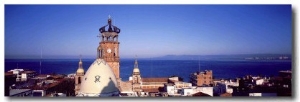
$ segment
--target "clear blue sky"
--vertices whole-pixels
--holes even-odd
[[[137,55],[140,57],[154,57],[166,55],[210,55],[233,54],[292,54],[292,13],[290,5],[5,5],[5,54],[6,58],[27,56],[33,58],[39,58],[42,48],[44,57],[50,56],[54,56],[62,58],[68,56],[79,56],[81,53],[83,56],[96,57],[96,47],[97,49],[100,39],[96,37],[99,33],[98,29],[107,24],[108,15],[112,15],[113,23],[122,30],[119,35],[120,47],[120,54],[121,58],[128,58]]]

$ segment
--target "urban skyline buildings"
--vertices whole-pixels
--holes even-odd
[[[89,81],[88,79],[89,83],[95,83],[98,82],[100,77],[96,77],[95,76],[93,75],[97,74],[96,76],[99,74],[100,73],[96,73],[97,71],[91,71],[94,73],[90,74],[87,74]],[[184,92],[183,93],[181,89],[178,89],[178,93],[180,93],[185,96],[187,95],[191,95],[190,91],[191,92],[194,90],[192,89],[186,89],[188,90],[183,89]],[[101,52],[102,53],[103,53],[101,49],[99,50],[98,48],[98,58],[102,58]],[[96,61],[96,63],[93,63],[94,65],[98,63],[98,65],[101,65],[101,62],[103,66],[104,63],[107,63],[105,62],[102,63],[102,61]],[[111,49],[104,50],[107,51],[107,53],[111,53]],[[212,90],[212,87],[210,87],[211,92],[210,90],[209,92],[211,93],[210,95],[212,95],[212,92],[211,94]],[[91,82],[91,80],[89,80],[94,78],[94,77],[96,78],[94,79],[96,80]],[[290,85],[286,86],[288,87],[284,86],[285,88],[289,88]],[[101,71],[98,72],[102,72],[101,76],[102,75],[106,75]],[[91,68],[93,69],[97,68],[96,66],[94,67]],[[86,76],[84,80],[87,80],[87,78]],[[91,85],[89,84],[85,85],[87,86]],[[200,90],[202,90],[203,87],[199,89]],[[163,81],[164,84],[166,81]],[[100,31],[102,34],[101,30],[100,28]],[[90,88],[87,90],[91,90]],[[187,93],[184,91],[188,91]],[[176,85],[175,81],[174,84]],[[108,69],[108,67],[105,68]],[[112,73],[109,74],[112,75]],[[169,85],[167,86],[165,87],[168,87]],[[173,87],[172,86],[172,85],[169,86]],[[291,78],[290,76],[289,78]],[[114,79],[113,77],[112,79]],[[251,80],[250,78],[249,80]],[[154,80],[156,81],[158,80]],[[151,81],[150,83],[152,83]],[[154,82],[156,83],[158,82]],[[286,85],[285,83],[284,85]],[[189,86],[188,84],[187,86]],[[196,90],[198,90],[197,88]],[[232,92],[231,90],[230,92]],[[165,93],[164,95],[166,95]]]

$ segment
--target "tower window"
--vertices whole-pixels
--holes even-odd
[[[81,84],[81,77],[79,77],[78,80],[78,84]]]

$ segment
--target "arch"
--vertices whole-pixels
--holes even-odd
[[[81,77],[78,77],[78,84],[81,84]]]

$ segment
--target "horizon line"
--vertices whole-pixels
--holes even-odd
[[[158,56],[148,57],[139,57],[139,59],[146,59],[157,58],[171,56],[204,56],[202,57],[209,56],[228,56],[232,55],[230,56],[241,55],[287,55],[291,56],[293,54],[281,53],[258,53],[254,54],[204,54],[206,55],[202,54],[190,54],[192,55],[184,54],[171,54]],[[5,55],[4,59],[41,59],[40,56],[41,55]],[[80,58],[76,55],[43,55],[43,59],[75,59]],[[94,59],[94,58],[96,59],[97,58],[92,55],[88,55],[84,57],[82,56],[83,59]],[[134,55],[133,57],[119,57],[122,59],[135,59]]]

